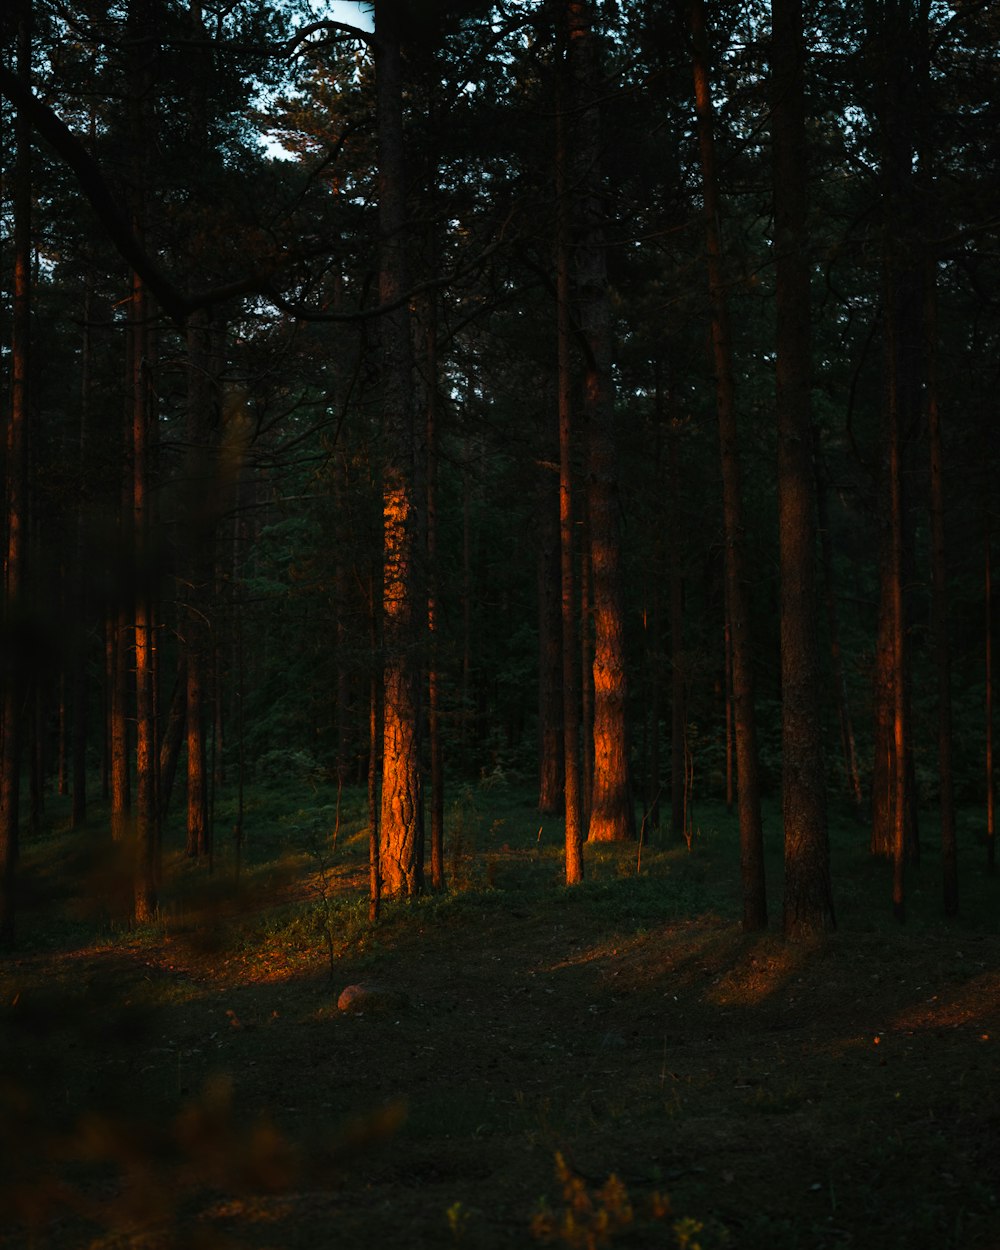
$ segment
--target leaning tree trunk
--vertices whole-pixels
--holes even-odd
[[[418,536],[410,317],[405,301],[382,316],[380,328],[381,384],[384,448],[383,481],[383,629],[384,671],[380,859],[383,894],[413,896],[422,890],[423,808],[420,765],[420,685],[415,642],[420,622],[417,591]],[[403,12],[399,0],[380,0],[375,6],[376,44],[376,84],[378,127],[380,260],[379,297],[388,306],[402,299],[406,290],[406,220],[401,33]]]
[[[785,881],[783,929],[788,938],[811,938],[835,927],[830,876],[822,731],[823,727],[815,578],[816,546],[816,511],[811,406],[810,280],[806,233],[806,154],[803,85],[805,57],[801,0],[772,0],[772,111],[777,333],[776,342],[779,525],[781,592],[782,785]]]
[[[722,263],[719,192],[715,164],[713,108],[708,77],[708,50],[702,0],[693,0],[691,14],[694,78],[702,175],[708,273],[722,468],[726,597],[731,645],[735,740],[738,781],[737,796],[743,892],[743,927],[747,930],[766,929],[767,919],[751,643],[750,639],[741,475],[738,444],[732,347]]]

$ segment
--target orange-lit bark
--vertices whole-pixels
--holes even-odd
[[[7,428],[5,471],[6,497],[6,542],[4,552],[3,625],[9,639],[24,635],[26,534],[28,474],[27,439],[30,322],[31,314],[31,181],[30,132],[26,116],[18,109],[15,121],[15,163],[13,183],[14,239],[14,278],[10,378],[10,407]],[[24,666],[15,659],[0,674],[2,697],[0,729],[0,946],[13,942],[15,930],[15,877],[19,851],[19,817],[22,714],[26,692]],[[31,40],[30,15],[25,6],[17,27],[17,70],[26,84],[30,79]]]
[[[576,301],[583,360],[583,413],[586,426],[586,489],[590,591],[593,628],[593,772],[589,805],[588,841],[620,841],[635,838],[635,815],[629,756],[627,713],[627,675],[615,402],[612,368],[612,330],[606,254],[605,213],[599,184],[600,121],[596,39],[592,27],[592,6],[584,0],[568,0],[568,67],[575,116],[574,133],[576,146],[575,191],[577,230],[573,250],[576,266]]]
[[[578,884],[584,878],[583,829],[581,805],[579,676],[577,665],[573,535],[573,393],[571,359],[570,227],[567,92],[565,71],[562,64],[557,68],[556,152],[555,163],[556,180],[557,392],[559,457],[559,513],[564,767],[565,877],[567,885]],[[567,27],[560,24],[560,35],[564,41]]]
[[[707,261],[722,469],[726,599],[731,641],[735,745],[738,786],[737,795],[743,893],[743,927],[749,931],[766,928],[767,918],[752,661],[749,628],[741,472],[739,459],[732,346],[722,261],[721,219],[714,142],[714,114],[708,77],[708,43],[705,28],[703,0],[692,0],[691,17],[694,80],[702,179]]]
[[[384,663],[380,853],[381,883],[384,894],[412,896],[422,889],[423,810],[420,765],[420,686],[415,644],[419,622],[417,603],[418,518],[415,509],[415,436],[412,400],[413,382],[409,308],[404,304],[383,317],[380,324],[381,399],[385,456],[383,475],[383,641]],[[380,300],[389,305],[406,291],[406,219],[401,38],[403,13],[399,0],[378,0],[375,6],[376,85],[379,159]]]
[[[785,879],[783,925],[787,938],[810,938],[835,928],[830,876],[822,734],[822,709],[815,577],[816,519],[811,396],[810,279],[806,232],[806,152],[803,90],[805,57],[801,0],[772,0],[772,113],[775,265],[776,273],[776,386],[781,594],[782,798]]]

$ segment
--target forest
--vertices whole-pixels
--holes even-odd
[[[988,0],[376,0],[373,4],[246,0],[11,0],[0,19],[4,577],[0,647],[0,1120],[12,1145],[0,1147],[0,1246],[314,1246],[335,1220],[346,1244],[745,1247],[998,1246],[1000,1123],[987,1098],[1000,1024],[1000,935],[995,852],[992,556],[1000,383],[1000,11]]]

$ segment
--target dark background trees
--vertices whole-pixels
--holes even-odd
[[[768,6],[712,5],[709,38],[681,5],[380,3],[373,32],[266,6],[130,5],[100,13],[34,2],[30,74],[17,70],[15,5],[3,25],[5,376],[5,726],[4,795],[22,778],[28,819],[53,785],[72,785],[79,799],[111,790],[115,832],[145,848],[139,915],[154,914],[160,819],[182,751],[188,854],[210,858],[214,788],[280,770],[381,782],[381,852],[389,893],[421,887],[425,781],[440,844],[446,788],[483,775],[542,781],[538,802],[604,839],[652,833],[669,798],[671,838],[685,837],[687,802],[732,791],[741,807],[749,927],[765,922],[755,857],[760,801],[797,777],[810,793],[785,809],[786,832],[822,857],[827,803],[870,814],[872,851],[894,855],[899,910],[906,862],[937,845],[914,812],[941,799],[944,865],[951,865],[955,803],[988,806],[985,590],[995,461],[997,116],[989,64],[997,33],[988,5],[806,7],[803,36],[773,36]],[[806,906],[794,853],[789,886],[813,917],[789,929],[821,929],[831,916],[821,863],[807,869],[818,893]],[[24,245],[24,138],[31,133],[30,314],[16,273]],[[52,657],[39,665],[17,621],[28,603]],[[6,863],[18,841],[16,797],[3,800]],[[805,652],[793,649],[789,612],[812,613]],[[734,513],[731,452],[737,435],[741,476]]]

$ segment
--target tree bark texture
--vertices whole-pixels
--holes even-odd
[[[635,838],[635,812],[630,770],[627,713],[628,694],[614,384],[612,372],[612,333],[603,204],[600,188],[600,120],[596,38],[592,26],[591,5],[583,0],[570,0],[567,6],[569,82],[574,109],[576,208],[575,270],[577,311],[583,358],[583,410],[587,443],[587,513],[589,537],[589,564],[593,627],[593,776],[589,815],[588,841],[620,841]]]
[[[560,815],[564,809],[564,771],[562,681],[562,650],[560,610],[559,522],[557,484],[543,454],[543,466],[539,470],[536,491],[538,650],[539,679],[538,684],[538,762],[539,785],[538,809],[541,815]]]
[[[751,642],[749,634],[748,605],[741,472],[739,459],[732,346],[724,279],[719,197],[714,145],[714,115],[709,82],[709,60],[703,0],[692,0],[691,17],[695,95],[702,174],[713,354],[715,367],[722,470],[726,600],[730,627],[739,827],[743,892],[743,926],[747,931],[766,928],[767,916]]]
[[[562,64],[557,66],[556,153],[555,159],[557,219],[556,224],[557,403],[559,455],[559,536],[561,607],[565,856],[566,885],[578,884],[584,877],[580,744],[580,693],[577,661],[574,558],[573,467],[573,430],[572,335],[570,265],[570,232],[568,111],[569,95],[566,72]],[[567,26],[561,25],[560,34],[565,42]]]
[[[412,355],[409,311],[405,304],[384,315],[380,324],[381,390],[384,446],[383,495],[383,629],[384,671],[380,853],[382,889],[385,895],[416,895],[423,885],[421,860],[423,809],[420,766],[420,703],[417,631],[418,520],[415,487],[415,438],[412,399]],[[391,304],[407,290],[404,228],[406,221],[401,34],[403,6],[398,0],[381,0],[375,5],[380,255],[379,295],[382,303]]]
[[[27,638],[25,581],[28,472],[28,402],[31,301],[31,136],[27,118],[19,108],[15,120],[15,159],[13,185],[14,238],[14,276],[10,379],[10,406],[6,441],[5,484],[6,488],[3,625],[9,639]],[[12,659],[2,673],[2,722],[0,726],[0,933],[0,946],[13,943],[15,931],[15,879],[20,837],[19,816],[23,708],[27,695],[24,668],[18,657],[20,649],[15,640],[8,653]],[[30,82],[31,42],[30,7],[22,3],[17,30],[17,72],[26,85]]]
[[[829,860],[815,569],[817,551],[815,484],[810,388],[811,384],[810,280],[806,233],[806,154],[803,87],[805,57],[801,0],[772,0],[772,116],[777,328],[776,359],[781,610],[780,614],[782,717],[782,798],[785,881],[783,927],[787,938],[812,938],[834,928]]]

